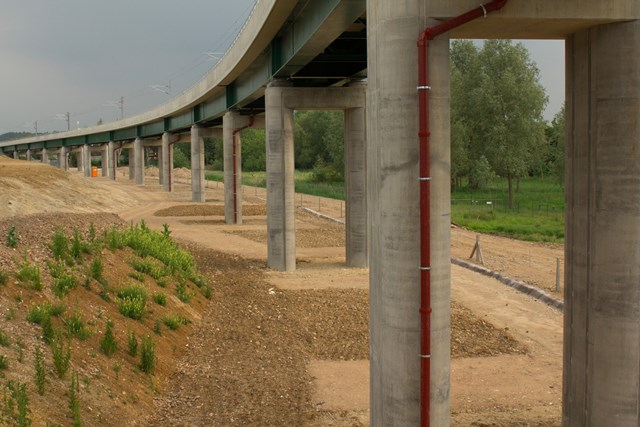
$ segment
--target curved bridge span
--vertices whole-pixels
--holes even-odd
[[[337,109],[345,111],[345,146],[347,265],[370,268],[371,386],[371,425],[448,426],[450,411],[450,115],[449,38],[549,38],[566,40],[566,201],[563,426],[639,426],[640,418],[640,166],[640,2],[636,0],[556,0],[495,0],[481,6],[473,0],[259,0],[242,32],[220,63],[184,94],[151,111],[106,125],[1,143],[0,150],[15,158],[57,155],[64,169],[68,152],[77,150],[87,176],[93,150],[99,152],[113,177],[117,150],[131,149],[130,178],[143,185],[143,147],[157,146],[162,157],[161,180],[165,190],[171,191],[171,150],[174,143],[190,142],[192,162],[192,200],[204,202],[204,137],[217,134],[223,137],[225,181],[225,218],[228,223],[242,223],[239,130],[249,127],[266,127],[268,238],[268,265],[277,270],[295,270],[294,164],[293,111],[297,109]],[[426,28],[473,10],[477,19],[428,40],[428,84],[418,88],[418,37]],[[429,90],[426,122],[431,140],[429,176],[419,176],[419,136],[421,132],[418,91]],[[420,354],[421,271],[429,271],[431,308],[429,329],[431,341],[430,354]],[[429,402],[430,416],[420,419],[421,385],[420,360],[429,358],[431,366],[426,390],[422,387],[422,403]],[[420,239],[430,239],[431,265],[420,265]],[[420,207],[429,206],[431,218],[427,236],[421,236]],[[429,182],[431,199],[420,202],[420,181]]]

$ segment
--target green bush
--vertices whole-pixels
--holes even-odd
[[[117,342],[113,334],[113,322],[107,319],[105,332],[103,336],[100,341],[100,347],[102,351],[105,355],[110,356],[114,354],[117,350]]]
[[[42,290],[43,286],[41,279],[40,267],[30,263],[25,257],[22,263],[18,265],[18,270],[16,274],[17,279],[21,282],[28,284],[32,289],[37,290]]]
[[[19,240],[19,234],[17,231],[15,226],[13,226],[8,229],[7,234],[7,240],[6,238],[7,245],[11,248],[17,248]]]
[[[11,344],[10,340],[5,332],[0,328],[0,346],[5,347],[7,347]]]
[[[163,293],[157,293],[153,295],[153,298],[154,302],[158,304],[158,305],[165,306],[167,302],[167,298],[165,294]]]
[[[53,282],[53,292],[57,297],[62,298],[68,295],[70,291],[74,289],[77,285],[76,277],[69,273],[66,273],[59,278],[55,278]]]
[[[130,285],[116,292],[117,298],[117,304],[121,314],[127,317],[138,320],[144,316],[146,312],[147,291],[144,287],[136,285]]]
[[[56,372],[59,378],[63,378],[69,368],[71,359],[70,338],[66,340],[66,346],[64,337],[58,333],[55,336],[51,343],[51,348],[54,366]]]
[[[52,238],[52,242],[50,246],[52,253],[54,258],[58,260],[65,261],[69,260],[69,240],[61,229],[57,228]]]
[[[192,292],[190,292],[186,283],[184,280],[183,280],[176,284],[176,294],[177,296],[182,302],[187,303],[192,299],[195,294]]]
[[[143,283],[145,282],[145,278],[144,274],[137,272],[129,272],[128,275],[128,277],[132,278],[137,281]]]
[[[176,330],[181,326],[190,323],[188,319],[183,316],[177,315],[173,315],[175,316],[168,316],[163,318],[163,322],[168,328],[172,330]]]
[[[42,352],[39,347],[36,347],[35,352],[34,362],[35,372],[35,381],[37,390],[40,395],[43,395],[45,391],[46,381],[46,371],[44,361],[44,356]]]
[[[63,320],[67,327],[67,331],[69,335],[73,335],[82,340],[88,339],[91,335],[91,332],[85,328],[85,324],[79,312],[76,310],[70,318]]]
[[[78,373],[74,370],[72,373],[69,394],[69,409],[74,420],[73,427],[81,427],[82,423],[80,413],[80,402],[78,397],[79,389]]]
[[[138,349],[138,341],[134,331],[130,331],[129,330],[127,339],[128,347],[128,351],[127,351],[130,356],[134,357],[137,355]]]
[[[94,279],[98,281],[102,276],[104,267],[101,259],[96,257],[92,262],[90,266],[90,276]]]
[[[152,338],[148,336],[143,336],[141,344],[141,356],[139,368],[140,368],[142,372],[149,373],[153,371],[155,364],[155,357],[154,342]]]
[[[7,282],[9,277],[9,274],[5,271],[1,269],[0,270],[0,286],[2,286],[6,285]]]
[[[16,427],[27,427],[31,425],[32,421],[29,417],[30,410],[29,407],[29,402],[26,384],[24,383],[15,383],[12,381],[8,381],[5,386],[6,388],[3,393],[3,404],[0,408],[0,416],[3,412],[12,421],[12,425]]]

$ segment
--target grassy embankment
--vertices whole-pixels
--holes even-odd
[[[520,180],[520,190],[514,193],[514,205],[511,210],[508,206],[508,189],[506,179],[497,179],[489,189],[482,191],[472,191],[465,188],[452,191],[452,221],[467,228],[485,233],[498,234],[529,241],[561,242],[564,237],[564,190],[551,179],[528,178]],[[344,183],[314,183],[310,172],[296,171],[296,192],[318,196],[344,200]],[[249,172],[243,174],[243,185],[265,187],[266,177],[265,172]],[[207,172],[206,179],[214,181],[223,181],[222,172]]]

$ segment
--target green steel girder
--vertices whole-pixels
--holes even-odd
[[[165,129],[168,131],[171,131],[189,128],[194,124],[193,113],[193,109],[189,110],[181,114],[176,116],[172,116],[168,118],[169,122],[169,126]]]
[[[165,131],[165,125],[164,120],[154,122],[150,123],[140,126],[140,131],[139,133],[140,137],[148,137],[160,135]]]
[[[44,142],[35,142],[29,144],[29,148],[33,150],[38,150],[44,148],[45,146]]]
[[[112,136],[112,140],[114,141],[118,141],[134,139],[138,136],[137,127],[129,127],[131,128],[119,129],[114,131]]]
[[[66,138],[66,146],[78,146],[86,144],[86,140],[85,136],[77,136],[75,137]]]
[[[87,142],[91,144],[106,143],[110,141],[111,137],[110,132],[105,132],[101,133],[88,135]]]

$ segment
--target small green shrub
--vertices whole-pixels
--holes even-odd
[[[90,275],[93,279],[98,280],[102,277],[104,267],[101,259],[97,257],[92,261],[92,262],[90,266]]]
[[[157,285],[163,288],[166,288],[168,285],[168,283],[166,279],[158,279],[157,281]]]
[[[51,316],[47,316],[49,317],[44,318],[41,324],[42,330],[42,337],[43,341],[47,344],[51,344],[53,339],[54,339],[55,333],[55,332],[51,318]]]
[[[145,275],[141,273],[137,272],[130,272],[129,271],[128,276],[139,282],[144,283],[145,281]]]
[[[124,248],[126,244],[122,234],[117,230],[114,225],[111,230],[105,233],[105,240],[108,248],[113,251]]]
[[[2,286],[6,285],[7,282],[9,277],[9,274],[5,271],[1,269],[0,270],[0,286]]]
[[[5,347],[7,347],[11,344],[10,340],[5,332],[0,328],[0,346]]]
[[[141,343],[141,350],[140,352],[141,356],[140,363],[139,367],[142,372],[149,373],[153,371],[155,364],[155,352],[154,348],[155,344],[152,338],[148,336],[143,336]]]
[[[161,335],[162,331],[162,328],[160,320],[156,319],[154,323],[154,327],[153,330],[155,334],[160,335]]]
[[[40,305],[34,306],[30,308],[27,314],[26,320],[36,324],[41,325],[45,318],[51,317],[50,309],[51,311],[51,305],[47,304]]]
[[[17,248],[19,240],[19,234],[17,231],[15,226],[13,226],[8,229],[7,234],[7,241],[6,239],[7,245],[11,248]]]
[[[77,281],[75,276],[70,273],[66,272],[61,275],[60,277],[54,278],[52,287],[55,295],[59,298],[63,298],[69,294],[71,290],[75,289],[77,285]]]
[[[76,336],[79,340],[85,340],[91,336],[91,331],[87,330],[84,322],[80,313],[76,309],[73,315],[67,319],[64,319],[64,323],[66,324],[67,328],[68,335]]]
[[[78,263],[82,263],[82,254],[83,252],[82,247],[82,243],[80,239],[78,228],[74,226],[74,232],[73,237],[71,243],[71,254],[74,260]]]
[[[0,371],[6,370],[8,368],[9,364],[9,363],[8,359],[6,355],[0,355]]]
[[[61,229],[58,228],[54,233],[50,247],[50,249],[54,258],[61,261],[68,261],[70,257],[69,256],[69,240]]]
[[[58,304],[49,305],[48,307],[48,311],[51,316],[56,317],[57,317],[64,313],[66,309],[65,305],[61,303],[56,303]]]
[[[128,346],[128,351],[127,351],[130,356],[134,357],[137,355],[138,349],[138,341],[134,331],[129,331],[127,340]]]
[[[163,322],[168,328],[172,330],[176,330],[181,326],[190,323],[188,319],[183,316],[177,315],[173,315],[175,316],[168,316],[163,318]]]
[[[5,386],[6,388],[3,394],[3,404],[0,408],[2,409],[1,415],[3,411],[15,427],[29,427],[33,421],[29,417],[30,412],[27,388],[25,383],[15,383],[9,380]]]
[[[72,373],[69,394],[69,408],[72,417],[74,421],[73,423],[73,427],[81,427],[82,423],[81,421],[80,406],[80,402],[78,397],[79,391],[79,384],[78,375],[75,369]]]
[[[204,289],[203,291],[203,295],[204,295],[206,299],[210,300],[212,297],[212,291],[211,287],[207,285]]]
[[[117,342],[114,336],[113,331],[113,322],[107,319],[105,332],[103,336],[100,340],[100,347],[102,351],[105,355],[110,356],[114,354],[117,350]]]
[[[35,370],[35,381],[37,390],[40,395],[43,395],[45,391],[46,382],[46,371],[44,361],[44,356],[42,352],[39,347],[36,347],[35,352],[34,362]]]
[[[206,278],[201,275],[197,274],[193,274],[190,278],[190,279],[198,288],[202,288],[208,285]]]
[[[193,298],[194,294],[194,293],[189,291],[187,285],[185,281],[180,281],[180,282],[176,284],[176,294],[177,296],[182,302],[187,303]]]
[[[117,303],[120,313],[125,316],[137,320],[142,318],[146,312],[147,291],[144,287],[137,285],[130,285],[117,292]]]
[[[20,282],[28,284],[31,288],[38,291],[42,290],[43,286],[41,279],[41,275],[39,267],[29,262],[25,256],[22,263],[17,265],[18,269],[16,276]]]
[[[169,229],[169,225],[168,223],[164,223],[162,224],[163,228],[162,234],[166,239],[170,239],[171,232]]]
[[[63,378],[69,367],[71,358],[70,339],[66,339],[66,346],[64,337],[60,334],[56,334],[54,338],[51,343],[51,348],[54,365],[55,370],[59,378]]]
[[[162,306],[166,306],[167,300],[167,298],[165,294],[163,293],[157,293],[153,295],[153,299],[155,303]]]
[[[96,231],[93,222],[90,222],[89,229],[89,240],[91,243],[95,242],[96,236]]]
[[[144,274],[149,274],[153,270],[155,266],[152,258],[148,257],[144,257],[146,258],[140,259],[132,258],[127,261],[137,272]]]

